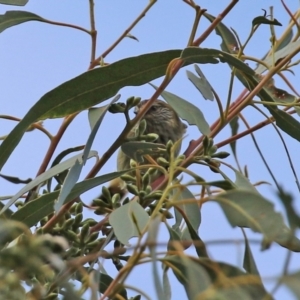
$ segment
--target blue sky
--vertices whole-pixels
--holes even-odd
[[[89,65],[91,44],[90,37],[83,32],[74,29],[37,22],[29,22],[8,29],[0,34],[0,76],[1,98],[0,113],[22,118],[34,103],[47,92],[64,82],[86,71]],[[106,57],[105,62],[112,63],[123,58],[153,52],[171,49],[182,49],[186,46],[194,18],[194,11],[181,1],[166,1],[160,0],[131,32],[140,42],[127,38],[122,41],[117,48]],[[98,33],[97,48],[97,56],[107,49],[142,10],[149,1],[95,0],[95,16]],[[0,5],[0,15],[7,10],[27,10],[49,20],[75,24],[89,29],[89,16],[88,1],[30,0],[25,7],[17,7]],[[48,145],[48,139],[37,131],[26,134],[3,169],[3,174],[26,178],[35,176]],[[251,29],[251,21],[255,17],[263,14],[262,8],[269,12],[270,5],[274,6],[274,17],[284,25],[275,29],[278,37],[290,20],[279,0],[241,0],[224,21],[227,26],[234,28],[243,42]],[[278,178],[280,183],[298,199],[299,195],[282,146],[276,132],[269,126],[256,133],[256,137],[274,173]],[[208,203],[202,207],[202,223],[200,229],[200,236],[205,242],[221,239],[242,239],[242,234],[240,230],[229,225],[218,205],[213,203]],[[201,95],[187,79],[185,70],[181,70],[169,86],[167,90],[180,96],[200,107],[209,123],[213,123],[218,117],[217,103],[204,100]],[[283,266],[286,251],[274,244],[269,251],[261,252],[259,244],[253,244],[254,255],[259,269],[268,289],[274,287],[274,275],[279,275]],[[250,180],[253,183],[263,180],[273,183],[255,149],[249,136],[238,142],[237,149],[241,165],[248,167]],[[93,147],[101,155],[119,134],[125,122],[121,115],[107,115],[99,131]],[[58,147],[56,154],[67,148],[85,144],[90,130],[86,111],[82,112],[73,122]],[[225,65],[201,65],[201,69],[224,103],[227,97],[230,69]],[[208,250],[214,259],[241,266],[243,255],[243,244],[232,243],[231,245],[208,246]],[[268,26],[261,26],[246,50],[248,56],[262,57],[270,47],[270,31]],[[145,289],[151,298],[155,299],[150,266],[139,267],[128,279],[128,284]],[[138,87],[127,87],[120,91],[123,101],[133,95],[148,99],[153,93],[153,88],[148,85]],[[229,2],[224,0],[212,1],[206,0],[196,2],[203,8],[206,8],[210,14],[217,16]],[[288,145],[296,170],[300,169],[298,142],[283,134]],[[258,188],[266,197],[274,202],[277,211],[283,211],[282,205],[277,201],[274,186],[264,185]],[[255,125],[264,118],[249,107],[244,114],[251,125]],[[19,188],[0,179],[1,195],[15,194]],[[219,49],[221,41],[219,36],[212,34],[201,46]],[[7,134],[16,124],[13,122],[0,119],[0,136]],[[45,120],[44,126],[54,134],[63,120]],[[276,299],[293,299],[291,293],[282,286],[275,295]],[[197,139],[200,135],[196,128],[190,126],[183,150],[191,139]],[[184,299],[185,293],[176,282],[173,286],[173,299]],[[101,174],[115,171],[115,154],[101,171]],[[296,76],[286,73],[287,77],[297,89],[299,70],[298,65],[294,70]],[[300,270],[300,262],[297,258],[298,254],[292,254],[291,270]],[[215,175],[197,167],[193,168],[208,180],[213,179]],[[287,0],[286,3],[292,12],[299,8],[299,1]],[[219,142],[231,135],[227,127],[214,141]],[[204,18],[200,23],[197,36],[210,25]],[[99,193],[96,189],[83,196],[83,200],[87,201]],[[241,85],[236,81],[233,92],[233,96],[238,96],[242,89]],[[279,78],[275,78],[277,87],[288,90]],[[83,172],[82,178],[87,174],[93,163],[89,161]],[[261,235],[247,232],[250,238],[261,240]],[[167,236],[163,231],[160,237],[161,242],[166,242]],[[105,264],[110,274],[115,274],[114,269]],[[185,68],[194,72],[193,65]],[[227,162],[234,164],[233,158],[229,158]],[[162,79],[154,81],[157,86]],[[229,147],[224,147],[224,151],[229,151]],[[228,173],[233,179],[233,173]]]

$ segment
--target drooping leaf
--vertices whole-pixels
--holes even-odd
[[[194,73],[193,73],[187,70],[186,72],[188,78],[200,92],[204,98],[205,99],[207,100],[208,99],[212,101],[214,100],[214,96],[212,92],[211,86],[198,66],[199,65],[194,65],[196,71],[199,76],[198,78]]]
[[[140,204],[139,204],[134,200],[118,208],[111,213],[109,217],[109,221],[114,230],[114,232],[118,240],[125,245],[128,245],[128,241],[131,237],[135,237],[139,236],[141,232],[145,229],[149,219],[149,215],[147,213]]]
[[[83,161],[79,162],[77,159],[74,164],[70,169],[63,184],[61,189],[57,200],[55,203],[54,208],[56,213],[58,213],[58,212],[65,202],[65,201],[67,197],[78,180],[83,166]]]
[[[283,26],[282,25],[277,19],[271,20],[270,20],[263,16],[259,16],[255,18],[252,21],[252,26],[254,27],[256,25],[263,24],[279,26]]]
[[[57,155],[53,161],[50,168],[51,168],[59,164],[64,157],[74,152],[80,151],[84,149],[84,146],[77,146],[79,147],[75,147],[69,148],[63,151]],[[60,173],[55,176],[54,177],[60,185],[62,184],[66,177],[68,173],[68,170],[66,170],[61,173]],[[47,188],[49,192],[51,189],[51,185],[52,177],[48,180],[47,184]]]
[[[284,247],[296,252],[300,252],[300,241],[296,238],[288,227],[284,223],[282,215],[274,211],[274,205],[259,194],[260,193],[240,189],[242,190],[233,190],[218,194],[213,200],[218,202],[223,210],[230,224],[234,227],[243,227],[250,228],[255,232],[261,232],[264,236],[264,241],[269,243],[274,241]]]
[[[179,56],[181,52],[180,50],[172,50],[168,51],[147,54],[136,57],[132,57],[121,60],[110,65],[93,70],[82,74],[62,84],[44,95],[29,111],[22,120],[10,133],[0,146],[0,171],[1,169],[29,126],[35,121],[48,118],[58,118],[87,109],[108,99],[116,94],[123,86],[138,86],[146,83],[165,74],[166,69],[170,61]]]
[[[172,107],[180,117],[181,118],[189,123],[189,125],[196,125],[202,134],[207,135],[211,134],[210,133],[210,128],[203,114],[199,108],[191,103],[176,95],[166,91],[162,91],[161,95],[165,100],[166,102],[172,106]],[[152,84],[151,85],[156,89],[158,88]]]
[[[259,272],[256,265],[251,249],[246,235],[243,229],[243,232],[245,240],[245,249],[244,253],[243,266],[246,271],[251,274],[256,275],[260,277]]]
[[[120,99],[120,95],[117,95],[111,100],[109,104],[103,107],[89,110],[89,119],[91,127],[91,132],[88,138],[83,154],[83,164],[85,164],[87,159],[88,154],[90,151],[95,137],[103,120],[103,119],[111,105]]]
[[[239,46],[237,41],[234,35],[231,30],[230,30],[221,22],[216,26],[215,30],[217,35],[221,36],[222,40],[221,47],[222,50],[229,53],[237,53],[239,49]],[[207,13],[204,13],[204,16],[211,22],[215,21],[215,17]]]
[[[3,4],[8,5],[21,6],[25,6],[27,4],[28,0],[0,0],[0,3]]]
[[[297,49],[299,49],[300,51],[300,40],[296,40],[298,41],[292,42],[290,43],[283,48],[275,52],[273,58],[270,54],[264,61],[266,65],[267,64],[270,67],[272,67],[274,61],[275,63],[275,65],[281,59],[285,57]],[[263,65],[261,63],[255,71],[256,73],[260,74],[266,70],[266,67]]]
[[[118,95],[107,105],[99,110],[97,108],[97,113],[93,110],[93,119],[95,119],[95,115],[97,115],[98,119],[94,121],[91,132],[89,136],[84,150],[82,156],[82,162],[76,161],[74,165],[71,168],[67,175],[63,184],[57,201],[54,207],[57,213],[64,204],[67,197],[78,180],[82,170],[83,166],[88,158],[92,144],[103,119],[111,104],[117,101],[121,97]]]
[[[47,20],[37,15],[30,12],[22,11],[7,11],[4,15],[0,15],[0,33],[4,31],[6,29],[13,26],[26,22],[30,21],[34,21],[47,22]],[[21,0],[13,0],[16,2],[25,3],[23,4],[19,4],[21,7],[21,5],[25,5],[28,0],[27,1]],[[16,5],[18,4],[14,4],[12,5]]]
[[[43,195],[38,198],[27,203],[21,208],[17,211],[12,214],[11,217],[14,220],[22,222],[29,227],[31,227],[38,223],[41,219],[54,212],[54,204],[59,194],[59,190],[54,192]],[[109,181],[118,177],[119,177],[129,171],[127,170],[120,172],[116,172],[110,173],[103,175],[90,179],[85,180],[76,184],[75,185],[68,196],[65,202],[66,203],[73,200],[85,192],[91,189]]]
[[[25,193],[31,190],[40,184],[59,173],[60,173],[69,168],[78,160],[80,161],[82,156],[82,154],[78,154],[55,166],[40,175],[33,180],[25,186],[13,197],[10,200],[4,207],[0,212],[0,214],[1,214],[14,203],[15,203],[17,199],[23,195]],[[88,157],[92,157],[96,155],[96,151],[91,151]]]

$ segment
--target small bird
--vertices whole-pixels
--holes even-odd
[[[180,119],[178,115],[175,111],[170,105],[165,102],[161,100],[155,100],[152,105],[143,117],[146,121],[146,128],[143,134],[146,135],[152,133],[157,134],[158,138],[154,141],[157,143],[166,145],[170,139],[174,143],[180,139],[180,142],[175,152],[175,156],[179,155],[181,144],[181,140],[183,136],[186,131],[187,125],[183,123]],[[118,153],[117,164],[117,170],[120,171],[125,170],[130,168],[130,158],[120,149]],[[108,188],[112,194],[119,192],[123,197],[125,193],[124,188],[124,183],[118,178],[111,182]],[[136,115],[139,111],[149,100],[143,100],[137,105],[135,109]],[[138,123],[131,131],[128,135],[129,138],[135,137],[138,126]]]

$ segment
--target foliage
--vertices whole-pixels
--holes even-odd
[[[284,30],[281,37],[271,36],[271,49],[263,59],[247,55],[247,45],[261,26],[269,26],[273,34],[281,24],[274,16],[259,16],[252,21],[250,33],[246,41],[241,41],[236,30],[227,28],[225,18],[238,1],[233,0],[217,19],[190,0],[184,0],[182,4],[195,10],[196,15],[187,47],[125,58],[109,64],[104,60],[125,37],[136,38],[129,33],[155,4],[156,0],[152,0],[114,44],[96,58],[97,32],[94,15],[94,0],[89,0],[91,28],[87,29],[71,24],[55,22],[26,11],[8,11],[0,17],[0,32],[29,21],[37,21],[52,25],[71,27],[91,35],[91,61],[88,71],[58,86],[40,98],[20,121],[14,116],[0,115],[3,119],[19,121],[14,129],[4,137],[0,147],[0,170],[9,161],[14,150],[28,131],[41,130],[51,141],[35,179],[23,181],[14,174],[0,174],[2,181],[24,185],[23,189],[8,197],[1,197],[0,255],[1,299],[89,299],[138,299],[146,293],[137,287],[127,287],[126,278],[140,264],[151,264],[157,299],[171,299],[172,285],[168,278],[170,270],[185,290],[187,299],[273,299],[273,295],[280,285],[286,285],[299,299],[299,271],[289,275],[286,265],[272,293],[266,290],[248,240],[245,227],[260,234],[262,249],[267,252],[272,243],[286,248],[288,264],[290,252],[300,252],[300,241],[295,234],[300,225],[300,217],[294,209],[292,196],[281,187],[265,160],[253,135],[255,131],[268,125],[274,127],[282,142],[299,190],[299,182],[281,132],[300,142],[300,124],[295,115],[299,114],[299,98],[275,86],[274,75],[281,76],[293,93],[298,95],[282,72],[291,70],[299,61],[291,62],[300,50],[299,23],[300,10],[293,14],[282,4],[291,19],[291,25]],[[199,135],[191,141],[184,153],[175,158],[176,144],[169,143],[164,146],[149,142],[132,141],[125,143],[127,134],[144,117],[142,110],[131,120],[129,112],[141,100],[136,96],[121,102],[118,93],[123,87],[143,85],[163,76],[162,83],[154,88],[150,103],[161,95],[188,124],[197,127]],[[217,202],[231,226],[241,228],[245,246],[243,266],[236,266],[215,260],[208,254],[206,242],[198,235],[201,224],[201,208],[209,202]],[[273,179],[279,197],[285,208],[288,219],[287,225],[282,214],[275,211],[274,204],[257,190],[255,185],[250,182],[246,168],[242,170],[237,155],[236,142],[250,134]],[[194,63],[195,73],[187,70],[187,77],[204,98],[216,102],[220,117],[210,126],[206,119],[206,113],[193,104],[165,89],[182,68]],[[124,114],[127,123],[117,139],[100,158],[92,146],[103,119],[109,115],[113,118],[115,114]],[[83,110],[88,110],[91,132],[85,145],[66,149],[55,157],[55,152],[69,126]],[[232,71],[227,101],[223,102],[200,68],[204,64],[227,64]],[[81,194],[121,176],[131,195],[125,198],[102,187],[102,198],[93,200],[91,205],[81,200]],[[103,174],[102,169],[112,155],[120,146],[132,159],[132,170]],[[251,127],[242,113],[250,106],[258,110],[266,119]],[[40,121],[54,118],[64,118],[56,135],[50,133]],[[200,46],[208,37],[216,34],[222,38],[221,49],[210,49]],[[158,235],[163,226],[169,234],[169,240],[165,242],[163,251],[158,251]],[[97,160],[84,180],[80,179],[81,171],[91,156]],[[236,77],[245,88],[236,99],[232,96]],[[207,19],[211,24],[198,38],[196,34],[201,19]],[[226,160],[230,154],[219,149],[229,144],[237,166],[232,166]],[[103,260],[111,261],[117,271],[117,275],[107,273],[102,264]],[[155,153],[165,153],[163,158],[151,159],[146,168],[138,163]],[[215,144],[222,130],[231,125],[231,136]],[[197,172],[199,166],[205,167],[214,179],[209,181]],[[5,0],[0,3],[24,6],[28,1]],[[259,63],[254,71],[248,64],[249,60]],[[136,243],[131,247],[128,240],[137,236]],[[95,106],[109,99],[109,103],[96,109]],[[196,253],[193,257],[186,250],[193,247]],[[89,209],[95,213],[93,218],[86,217]],[[238,131],[241,123],[245,124],[246,130]],[[163,266],[163,275],[161,279],[158,266]],[[292,27],[297,28],[298,34],[293,35]],[[235,181],[229,174],[234,171]],[[152,135],[145,139],[151,141]],[[113,244],[113,250],[107,250]],[[136,295],[130,298],[129,293]]]

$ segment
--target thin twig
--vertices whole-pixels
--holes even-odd
[[[91,30],[90,32],[92,41],[91,50],[91,58],[90,63],[91,63],[95,60],[96,52],[97,31],[96,28],[95,24],[94,7],[94,0],[89,0],[90,21],[91,26]]]
[[[92,69],[99,64],[99,62],[109,54],[130,32],[146,14],[156,2],[158,0],[150,0],[149,4],[146,7],[140,14],[133,22],[121,35],[112,45],[97,58],[92,61],[89,67],[89,69]]]

